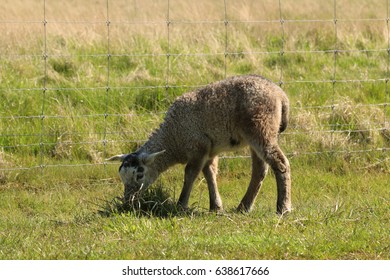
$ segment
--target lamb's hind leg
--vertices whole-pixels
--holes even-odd
[[[219,193],[218,190],[216,178],[218,170],[218,157],[214,157],[214,158],[206,163],[203,169],[203,173],[206,179],[209,191],[210,211],[222,211],[223,209],[222,205],[222,201]]]
[[[265,145],[262,150],[265,161],[270,165],[273,170],[275,174],[277,185],[277,213],[280,214],[291,211],[291,184],[290,165],[288,160],[279,147],[276,143],[272,144]]]
[[[246,193],[243,198],[238,207],[237,210],[241,212],[249,212],[251,209],[257,195],[261,187],[262,182],[266,175],[268,168],[267,164],[260,158],[258,156],[253,150],[251,150],[252,164],[252,174],[250,183]]]

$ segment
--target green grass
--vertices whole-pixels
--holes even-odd
[[[282,31],[278,6],[266,1],[262,9],[256,9],[250,1],[227,1],[228,25],[221,6],[205,0],[171,3],[169,37],[166,22],[166,1],[146,1],[142,4],[121,6],[121,1],[110,1],[110,41],[107,37],[106,1],[85,1],[70,6],[47,3],[47,31],[44,39],[42,11],[17,1],[0,7],[0,155],[0,259],[324,259],[389,259],[390,136],[389,83],[388,34],[384,1],[337,1],[337,41],[333,21],[315,22],[295,22],[288,19],[333,19],[333,2],[319,5],[306,0],[294,5],[282,2],[284,22]],[[235,209],[244,193],[250,177],[250,161],[247,157],[220,160],[219,184],[225,208],[224,214],[209,213],[207,187],[201,177],[196,183],[191,198],[191,211],[183,212],[176,208],[175,203],[181,191],[183,168],[178,166],[164,173],[147,195],[142,209],[135,211],[121,209],[117,199],[123,192],[115,164],[106,164],[103,160],[111,155],[136,150],[162,120],[165,112],[175,97],[195,87],[233,75],[250,73],[260,74],[282,84],[291,101],[290,125],[279,141],[292,163],[293,213],[280,218],[276,214],[276,187],[272,172],[267,177],[251,214],[238,214]],[[206,17],[210,22],[182,23],[183,19],[197,21]],[[369,21],[346,20],[351,17],[363,19],[384,19]],[[129,18],[140,22],[127,25]],[[48,55],[45,61],[42,55],[45,47]],[[227,155],[248,155],[247,151]],[[256,22],[260,19],[275,20],[271,22]],[[6,23],[11,19],[21,24]],[[335,57],[334,48],[341,50]],[[33,17],[38,23],[30,23]]]
[[[146,212],[118,211],[111,199],[123,193],[118,180],[89,179],[94,172],[79,171],[62,173],[62,181],[57,176],[29,181],[25,186],[10,185],[1,187],[2,197],[1,204],[0,259],[264,259],[386,259],[390,258],[389,237],[389,204],[390,190],[381,172],[372,172],[367,168],[342,174],[315,167],[293,168],[293,213],[280,218],[275,214],[276,190],[273,174],[269,174],[258,197],[254,211],[249,214],[239,214],[234,210],[243,194],[249,178],[249,161],[242,159],[227,160],[221,161],[220,188],[226,211],[222,214],[209,213],[206,209],[208,202],[207,188],[204,180],[198,180],[193,191],[190,212],[181,212],[171,205],[180,190],[182,169],[176,168],[164,175],[151,191],[155,198],[154,209],[149,208]],[[297,166],[301,161],[292,160],[292,166]],[[243,167],[234,172],[231,167]],[[110,166],[108,172],[114,171]]]

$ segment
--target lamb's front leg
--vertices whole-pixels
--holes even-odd
[[[183,188],[178,201],[178,206],[182,207],[183,209],[187,209],[188,207],[189,199],[193,184],[200,172],[203,168],[205,161],[203,158],[201,159],[194,159],[187,163],[186,167],[185,168],[185,175]]]

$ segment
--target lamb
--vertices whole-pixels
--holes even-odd
[[[202,170],[207,183],[209,193],[210,211],[223,211],[222,201],[217,186],[218,156],[221,152],[236,150],[246,146],[250,147],[252,163],[252,173],[249,186],[237,209],[242,212],[249,212],[258,193],[269,166],[274,172],[277,184],[277,214],[291,211],[291,183],[289,162],[278,145],[278,135],[286,129],[288,120],[289,104],[288,98],[281,88],[267,79],[257,75],[244,75],[231,77],[185,94],[177,98],[168,111],[163,122],[158,129],[154,131],[146,143],[133,153],[114,156],[107,160],[116,160],[121,162],[119,173],[125,187],[124,198],[127,202],[137,193],[141,190],[146,190],[157,178],[160,174],[175,164],[186,164],[185,169],[184,184],[177,204],[184,209],[188,208],[190,194],[195,180]]]

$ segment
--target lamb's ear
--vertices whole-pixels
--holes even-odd
[[[120,154],[122,155],[117,155],[110,158],[106,159],[106,161],[118,161],[123,162],[123,161],[126,157],[128,154]]]
[[[165,150],[162,150],[162,151],[150,154],[147,154],[143,155],[142,160],[146,165],[148,165],[152,163],[153,163],[157,156],[161,155],[161,154],[165,153]]]

